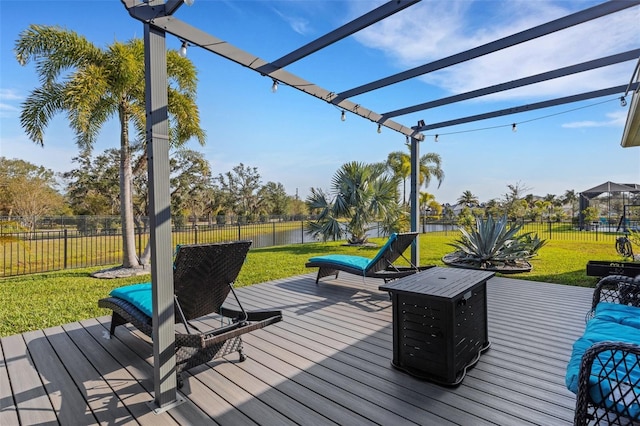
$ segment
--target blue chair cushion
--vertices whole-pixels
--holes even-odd
[[[129,302],[139,309],[148,316],[152,317],[153,313],[152,306],[152,286],[151,282],[129,285],[113,289],[110,293],[111,297],[116,297],[125,300]]]
[[[628,354],[624,362],[620,362],[623,353],[616,352],[612,360],[611,351],[605,351],[599,354],[593,365],[589,382],[589,390],[590,396],[595,403],[604,405],[634,418],[640,415],[640,406],[637,402],[636,398],[640,399],[640,371],[637,367],[639,361],[635,355]],[[605,320],[595,318],[588,322],[584,334],[573,344],[573,351],[567,368],[565,380],[567,388],[577,394],[579,373],[582,357],[586,350],[595,343],[606,341],[614,341],[640,344],[640,330],[634,327]],[[617,377],[629,377],[624,381],[630,383],[628,398],[629,403],[624,405],[618,404],[615,408],[610,398],[620,398],[620,395],[611,395],[612,387],[610,382],[601,378],[608,377],[612,382]],[[627,372],[626,366],[637,366]]]
[[[624,305],[616,303],[600,302],[596,307],[594,315],[594,318],[598,318],[604,320],[612,321],[620,324],[624,324],[630,326],[640,329],[640,308],[634,306]]]
[[[339,265],[356,269],[364,273],[380,259],[389,248],[389,247],[397,238],[397,233],[393,233],[381,248],[373,259],[360,256],[350,255],[326,255],[313,257],[309,259],[309,262],[332,263]]]
[[[364,273],[371,260],[368,258],[359,256],[351,255],[344,255],[334,254],[332,255],[326,255],[313,257],[309,259],[310,262],[331,263],[348,267],[356,269],[361,271]]]
[[[380,257],[384,255],[391,245],[397,238],[397,233],[392,233],[387,241],[384,246],[381,247],[381,248],[373,259],[372,258],[367,266],[368,267],[373,266],[380,258]]]

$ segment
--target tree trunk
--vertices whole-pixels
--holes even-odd
[[[132,197],[132,172],[130,148],[128,141],[128,121],[126,115],[121,106],[119,115],[121,123],[120,177],[120,207],[122,227],[123,251],[123,257],[122,266],[125,268],[137,267],[140,265],[136,255],[135,238],[135,232]]]

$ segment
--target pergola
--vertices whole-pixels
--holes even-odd
[[[380,89],[470,60],[639,5],[637,0],[609,1],[453,55],[338,93],[319,86],[287,71],[287,66],[415,4],[421,0],[396,0],[390,1],[325,35],[273,61],[267,61],[238,48],[174,17],[174,13],[185,3],[192,5],[194,0],[121,0],[131,16],[144,24],[146,78],[147,152],[149,166],[151,268],[153,287],[153,341],[155,397],[152,408],[159,412],[170,408],[181,402],[176,386],[174,350],[174,310],[170,223],[169,174],[169,140],[167,102],[166,33],[171,34],[191,45],[207,50],[272,79],[274,85],[283,84],[399,133],[410,140],[412,172],[411,177],[411,230],[416,231],[419,224],[418,195],[419,143],[425,139],[421,132],[611,95],[621,95],[621,100],[632,92],[631,106],[622,142],[623,146],[640,146],[638,103],[639,72],[637,66],[630,81],[611,82],[611,86],[592,91],[435,123],[427,123],[422,120],[410,125],[399,123],[396,119],[408,114],[542,82],[627,61],[636,60],[640,57],[640,39],[636,49],[467,92],[382,113],[370,110],[351,99],[359,95]],[[411,256],[415,263],[419,259],[418,244],[413,244]]]

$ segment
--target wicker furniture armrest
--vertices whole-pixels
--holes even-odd
[[[637,424],[631,422],[640,421],[640,345],[628,343],[606,341],[594,344],[583,354],[578,379],[578,387],[574,425],[582,425]],[[597,384],[590,383],[597,376]]]
[[[592,304],[592,310],[596,307],[599,302],[603,302],[618,303],[635,306],[640,306],[640,276],[635,278],[622,275],[610,275],[599,280],[594,290]]]

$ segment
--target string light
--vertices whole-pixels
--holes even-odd
[[[434,142],[438,142],[439,140],[439,136],[437,133],[434,138]]]
[[[277,80],[273,79],[273,83],[271,87],[271,89],[272,93],[276,93],[278,89],[278,84],[279,84]]]
[[[184,3],[188,5],[188,6],[192,6],[193,5],[195,0],[184,0]]]
[[[517,132],[517,125],[518,124],[514,123],[512,125],[512,130],[513,132]]]
[[[616,98],[604,100],[587,105],[578,107],[555,113],[537,117],[528,120],[524,120],[519,122],[520,124],[533,122],[545,119],[552,117],[561,115],[596,106],[610,102],[615,101],[622,103],[620,97],[616,97]],[[511,124],[505,124],[471,129],[451,132],[442,133],[442,135],[452,135],[477,132],[496,129],[499,128],[511,127],[513,131],[517,131],[517,126],[515,122]],[[626,98],[625,101],[626,104]]]
[[[189,45],[188,44],[186,41],[182,40],[182,44],[180,49],[179,51],[179,55],[184,58],[187,56],[187,49]]]
[[[627,106],[627,102],[624,96],[621,96],[620,99],[620,103],[621,107],[625,107]]]
[[[381,124],[378,124],[377,130],[377,134],[378,133],[380,134],[382,131]]]
[[[342,110],[341,113],[341,121],[344,121],[342,122],[346,121],[346,114],[344,110]]]

